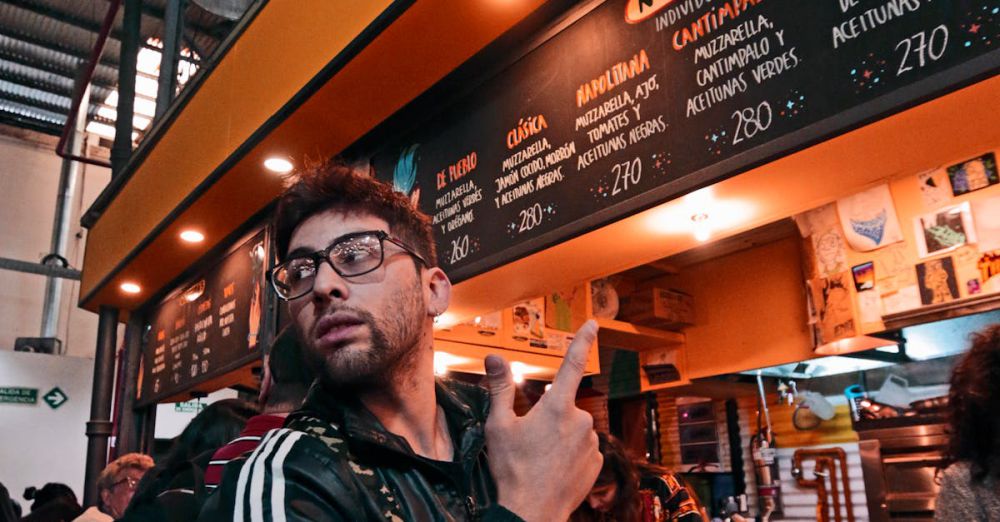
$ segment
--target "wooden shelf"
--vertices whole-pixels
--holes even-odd
[[[682,347],[686,340],[682,333],[667,331],[611,319],[597,318],[599,327],[598,344],[604,347],[638,351],[672,347]]]

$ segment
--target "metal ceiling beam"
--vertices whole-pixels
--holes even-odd
[[[27,60],[21,60],[9,59],[0,48],[0,79],[39,90],[62,96],[71,97],[74,86],[74,79],[62,73],[46,71],[37,68],[35,64]],[[29,75],[3,66],[4,61],[32,69],[41,73],[41,77]],[[92,83],[93,97],[102,100],[114,89]]]
[[[77,60],[73,67],[77,67],[88,58],[86,51],[75,49],[21,32],[6,30],[0,26],[0,36],[8,38],[48,51],[65,55]],[[102,57],[98,65],[111,69],[118,70],[118,61]]]
[[[50,135],[58,136],[61,130],[62,126],[57,124],[31,118],[17,114],[0,110],[0,124],[10,125],[15,127],[24,128]]]
[[[59,77],[66,80],[71,89],[76,77],[76,73],[71,69],[67,67],[61,67],[57,64],[49,62],[37,61],[26,58],[22,55],[0,46],[0,61],[3,61],[19,65],[36,71],[40,74],[46,74]],[[103,96],[107,96],[111,91],[115,90],[115,84],[96,78],[89,84],[94,88]]]
[[[64,24],[83,30],[94,33],[99,33],[101,30],[100,24],[53,8],[37,4],[28,0],[0,0],[0,3],[12,6],[35,14],[43,17],[50,18]],[[111,39],[117,40],[120,44],[124,35],[118,30],[112,29],[109,35]],[[160,52],[160,49],[144,42],[140,42],[141,47]],[[200,63],[196,59],[188,58],[195,63]]]
[[[193,21],[185,19],[185,25],[189,27],[195,32],[203,36],[217,40],[222,39],[215,34],[218,30],[218,29],[200,24]],[[145,15],[162,20],[165,20],[166,14],[164,10],[144,2],[142,8],[142,13]]]
[[[51,62],[38,61],[30,60],[19,54],[4,48],[0,46],[0,59],[38,70],[43,72],[60,76],[68,79],[73,82],[75,78],[75,71],[69,68],[58,65]],[[118,87],[115,83],[100,79],[95,76],[91,83],[93,86],[98,88],[105,96],[111,91]],[[149,101],[155,101],[152,97],[141,94],[136,95]],[[16,37],[4,33],[0,29],[0,36],[17,39]]]
[[[69,100],[67,97],[67,104],[64,106],[41,100],[29,96],[25,96],[17,93],[0,91],[0,95],[5,100],[21,104],[27,106],[42,109],[65,117],[69,109]]]
[[[53,89],[47,89],[30,79],[9,71],[0,70],[0,79],[19,86],[40,91],[69,99],[72,94],[72,87],[68,90],[62,89],[58,86],[52,85]],[[68,107],[64,108],[26,96],[0,90],[0,98],[5,99],[30,107],[44,110],[65,116],[68,111]],[[101,102],[93,102],[88,104],[88,112],[90,120],[113,125],[114,120],[96,114],[97,108],[104,107],[117,112],[116,108]],[[135,125],[133,119],[133,129],[138,132],[144,131]],[[149,115],[142,114],[137,115],[142,118],[153,119]]]

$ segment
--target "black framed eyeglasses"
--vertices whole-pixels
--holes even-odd
[[[271,269],[268,273],[268,278],[274,290],[280,298],[287,301],[301,297],[311,292],[321,263],[327,262],[340,277],[349,278],[365,275],[379,268],[385,260],[384,242],[388,241],[398,246],[426,266],[426,260],[403,242],[384,231],[375,230],[347,234],[339,237],[325,249],[291,258]]]

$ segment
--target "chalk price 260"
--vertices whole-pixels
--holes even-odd
[[[449,264],[454,264],[466,258],[470,252],[470,240],[468,234],[466,234],[458,238],[451,241],[451,253],[449,259]]]

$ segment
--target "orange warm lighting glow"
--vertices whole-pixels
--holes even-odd
[[[821,355],[838,355],[879,348],[883,348],[897,345],[894,341],[866,335],[857,336],[838,339],[822,345],[817,346],[814,350],[815,353]]]
[[[269,157],[264,162],[264,167],[273,172],[281,174],[285,174],[291,172],[295,166],[287,159],[279,157]]]
[[[184,241],[190,243],[198,243],[203,242],[205,238],[204,234],[198,231],[189,229],[181,232],[179,236]]]
[[[137,294],[141,292],[141,287],[137,284],[133,282],[123,282],[119,287],[122,292],[129,294]]]
[[[717,196],[712,187],[707,187],[665,204],[651,211],[649,225],[652,230],[662,234],[690,234],[700,242],[705,242],[718,233],[730,232],[739,229],[759,212],[754,204],[745,200]]]

